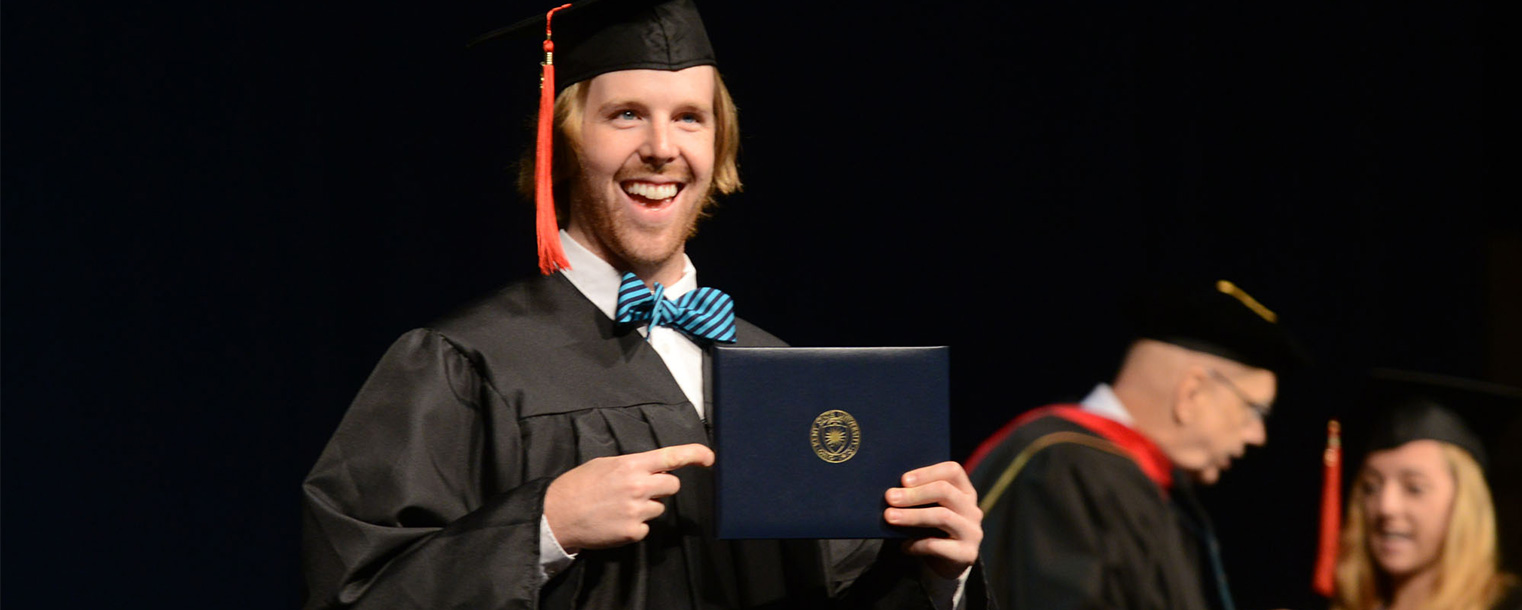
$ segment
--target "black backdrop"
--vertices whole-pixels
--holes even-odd
[[[1232,278],[1296,325],[1322,366],[1284,386],[1267,447],[1254,451],[1209,494],[1242,608],[1307,607],[1323,421],[1349,404],[1344,374],[1371,365],[1414,368],[1522,384],[1522,236],[1515,207],[1500,204],[1487,163],[1482,3],[1182,3],[1144,8],[1098,3],[711,2],[704,8],[727,80],[742,108],[744,192],[727,200],[689,247],[705,282],[733,293],[743,316],[799,345],[953,345],[954,448],[960,457],[1009,416],[1044,402],[1078,397],[1115,364],[1115,296],[1144,277]],[[512,195],[512,166],[523,147],[537,79],[535,49],[502,44],[466,51],[464,40],[541,8],[475,3],[333,3],[6,3],[3,7],[3,601],[7,606],[292,607],[298,603],[298,485],[376,359],[394,337],[503,282],[534,272],[529,209]]]

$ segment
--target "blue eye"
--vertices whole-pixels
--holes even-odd
[[[623,110],[617,114],[615,118],[622,120],[635,120],[638,118],[638,114],[631,110]]]

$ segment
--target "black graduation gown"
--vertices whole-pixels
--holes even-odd
[[[1221,606],[1221,595],[1207,546],[1216,542],[1183,472],[1174,471],[1174,485],[1167,495],[1130,458],[1080,444],[1058,443],[1036,452],[997,503],[984,514],[981,554],[990,588],[1000,607],[1016,609],[1112,608],[1170,610],[1195,610]],[[1034,440],[1055,432],[1077,432],[1096,437],[1101,436],[1065,418],[1047,414],[1019,426],[976,465],[971,477],[982,499],[1014,458]]]
[[[582,552],[572,565],[541,588],[538,581],[540,524],[545,488],[554,477],[590,459],[689,443],[709,443],[709,432],[657,354],[637,332],[616,332],[611,321],[559,274],[517,283],[429,327],[405,333],[387,352],[359,393],[304,484],[303,566],[307,581],[307,608],[701,608],[808,607],[834,597],[878,606],[931,607],[911,560],[878,541],[715,541],[705,533],[711,522],[712,474],[705,468],[680,469],[681,488],[643,542],[615,549]],[[739,345],[783,345],[778,339],[743,321],[738,322]]]

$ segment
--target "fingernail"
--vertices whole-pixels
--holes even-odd
[[[903,500],[904,492],[896,489],[894,490],[890,490],[889,495],[889,501],[895,503],[901,502]]]
[[[906,474],[904,478],[906,485],[911,486],[915,485],[917,481],[918,477],[912,474]]]

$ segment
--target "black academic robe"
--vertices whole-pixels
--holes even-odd
[[[621,330],[559,274],[517,283],[433,325],[406,333],[388,351],[359,393],[304,485],[303,565],[307,581],[307,608],[648,608],[652,609],[794,607],[843,604],[931,608],[912,561],[879,541],[715,541],[708,533],[712,518],[712,481],[707,468],[677,470],[682,486],[642,542],[615,549],[582,551],[570,567],[541,587],[537,576],[543,495],[552,478],[588,460],[688,443],[709,443],[709,431],[660,358],[638,332]],[[745,322],[738,321],[738,345],[783,345],[778,339]]]
[[[1208,520],[1194,497],[1186,475],[1174,470],[1172,489],[1164,490],[1129,457],[1077,443],[1061,442],[1037,451],[984,516],[984,538],[981,551],[990,589],[1001,608],[1055,610],[1070,609],[1197,610],[1230,606],[1209,546],[1215,544]],[[1018,454],[1038,439],[1056,432],[1074,432],[1100,439],[1100,434],[1056,415],[1044,415],[1017,427],[974,466],[971,479],[983,499]]]

